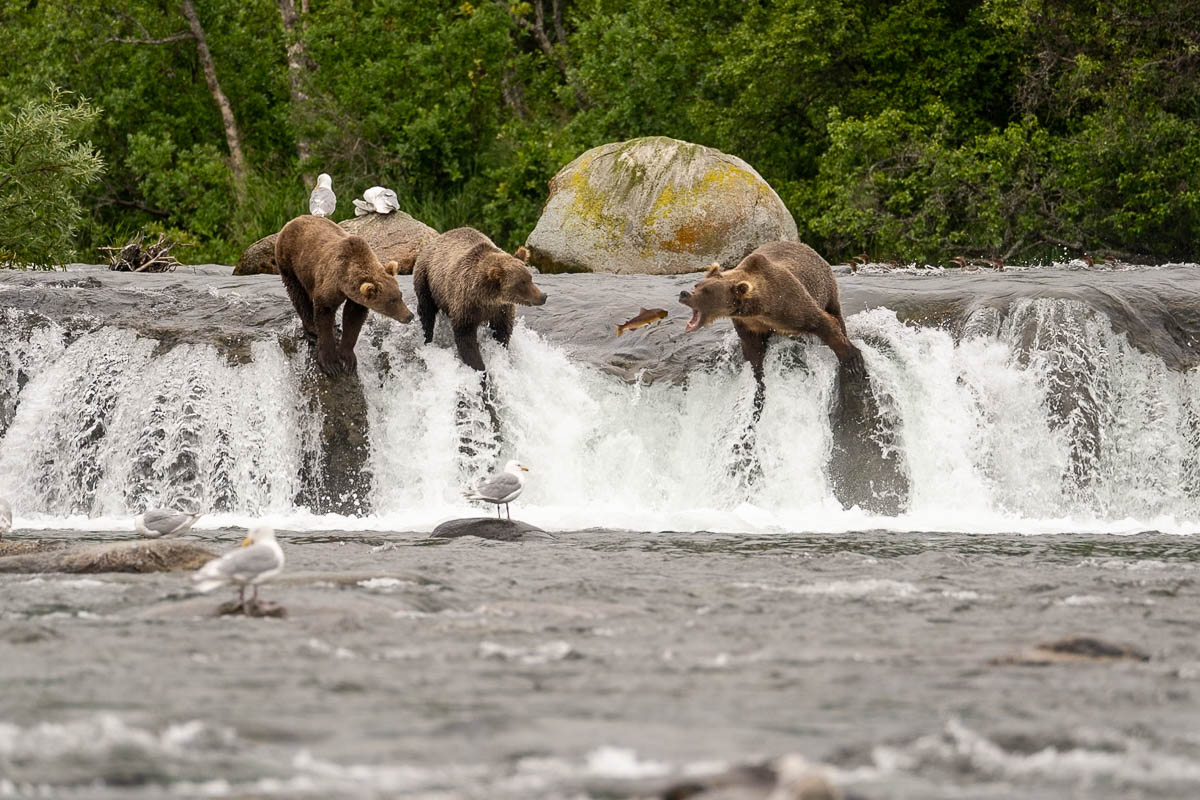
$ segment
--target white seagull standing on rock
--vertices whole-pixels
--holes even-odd
[[[356,216],[363,216],[372,213],[387,214],[399,209],[398,197],[393,190],[379,186],[373,186],[363,192],[363,199],[353,199]]]
[[[189,513],[165,508],[153,508],[134,518],[134,529],[145,538],[156,538],[181,534],[189,530],[192,526],[202,515]]]
[[[522,492],[524,485],[524,473],[530,470],[515,460],[511,460],[506,463],[504,470],[493,474],[481,482],[475,490],[462,492],[467,499],[487,501],[496,505],[498,520],[499,518],[499,507],[502,503],[510,521],[509,503],[517,498]]]
[[[314,215],[324,217],[332,215],[336,208],[336,196],[332,189],[332,180],[329,174],[323,173],[318,176],[317,185],[311,192],[309,200],[309,212]]]
[[[257,605],[258,585],[274,577],[282,571],[285,561],[283,552],[275,537],[273,528],[260,524],[249,531],[240,548],[208,562],[193,575],[197,591],[208,592],[224,584],[231,583],[239,586],[239,604],[245,606],[244,592],[247,586],[255,588],[250,604]]]

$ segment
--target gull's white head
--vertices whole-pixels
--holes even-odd
[[[246,536],[241,543],[241,547],[248,547],[254,544],[272,542],[276,541],[273,528],[267,525],[257,525],[249,530]]]
[[[515,474],[522,472],[529,471],[529,469],[516,460],[509,460],[506,464],[504,470],[506,472]]]
[[[321,188],[331,189],[332,181],[331,176],[326,173],[321,173],[317,179],[317,186]]]

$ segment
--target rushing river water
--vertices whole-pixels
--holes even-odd
[[[207,270],[124,277],[86,268],[50,275],[0,274],[0,490],[15,506],[15,540],[109,541],[130,536],[130,515],[150,504],[190,504],[209,512],[193,535],[226,549],[254,519],[275,523],[289,561],[284,577],[263,592],[290,610],[286,620],[212,619],[216,598],[193,596],[185,575],[0,575],[0,796],[569,798],[650,796],[673,778],[790,751],[831,764],[836,781],[869,798],[1183,798],[1200,794],[1196,529],[1200,528],[1200,270],[1176,266],[1101,273],[1054,269],[998,274],[860,274],[840,279],[850,332],[867,357],[872,418],[838,422],[836,361],[816,342],[778,342],[768,355],[766,404],[758,427],[747,429],[754,387],[726,323],[686,336],[676,294],[695,277],[539,276],[550,302],[523,314],[510,350],[484,345],[499,430],[493,430],[474,374],[456,362],[443,329],[434,348],[421,345],[418,328],[372,317],[359,345],[359,380],[333,385],[316,376],[278,280]],[[427,539],[437,522],[476,513],[459,490],[511,455],[531,467],[529,486],[512,511],[556,538],[518,543]],[[1041,642],[1083,633],[1139,647],[1151,660],[1026,666],[1004,660]],[[616,338],[613,327],[643,306],[669,309],[665,323]],[[889,504],[868,503],[885,482]]]

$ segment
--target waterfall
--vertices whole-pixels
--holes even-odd
[[[489,376],[485,403],[479,376],[458,362],[445,329],[426,347],[417,328],[371,317],[359,345],[359,378],[369,445],[361,470],[367,495],[357,520],[313,512],[304,500],[323,487],[322,448],[338,446],[321,428],[338,409],[321,407],[306,388],[314,367],[293,329],[255,340],[234,354],[214,342],[165,342],[124,327],[67,325],[8,308],[0,341],[0,485],[26,523],[44,526],[127,528],[129,514],[159,503],[208,511],[214,524],[242,524],[261,516],[290,527],[424,530],[449,517],[490,513],[464,502],[460,490],[511,456],[531,467],[526,491],[513,507],[514,515],[553,530],[586,527],[735,531],[895,529],[993,531],[1194,529],[1200,521],[1200,378],[1132,345],[1104,314],[1075,299],[1040,297],[966,311],[954,326],[925,327],[903,322],[884,305],[849,317],[850,336],[863,348],[880,419],[863,434],[894,455],[909,487],[902,512],[892,518],[841,506],[829,473],[836,443],[830,415],[839,393],[837,361],[818,341],[777,339],[768,353],[766,403],[758,426],[749,427],[755,385],[731,331],[716,339],[715,352],[676,380],[621,379],[579,355],[587,346],[519,323],[509,349],[483,341]],[[754,475],[744,470],[746,452],[753,452]]]

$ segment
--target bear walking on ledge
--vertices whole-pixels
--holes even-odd
[[[478,326],[487,322],[497,342],[508,346],[515,320],[515,304],[541,306],[548,296],[534,285],[531,272],[525,265],[529,253],[521,246],[514,256],[504,252],[485,235],[474,229],[465,227],[451,230],[433,239],[422,248],[413,268],[414,285],[425,342],[432,342],[437,312],[441,311],[449,317],[459,355],[463,362],[478,371],[485,371],[476,334]]]
[[[862,354],[848,339],[840,304],[837,282],[828,263],[809,246],[798,242],[779,241],[765,244],[754,250],[733,269],[724,271],[714,264],[692,291],[681,291],[679,301],[694,310],[685,330],[694,331],[722,317],[730,317],[738,334],[745,359],[750,363],[759,386],[763,385],[763,363],[769,338],[774,333],[790,335],[808,333],[816,334],[836,355],[849,376],[859,380],[866,374]],[[756,398],[756,406],[761,406],[761,398]]]
[[[395,275],[398,268],[394,260],[385,268],[363,238],[349,234],[337,224],[323,217],[304,215],[289,221],[279,233],[275,244],[276,260],[281,278],[301,320],[306,337],[317,344],[317,363],[325,373],[332,376],[356,369],[355,345],[369,309],[407,324],[414,316],[404,302]],[[340,343],[334,331],[334,315],[344,302]]]

